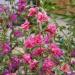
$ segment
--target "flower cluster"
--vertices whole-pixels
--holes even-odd
[[[17,7],[19,8],[14,9],[12,13],[11,9],[9,13],[5,12],[4,11],[0,6],[0,12],[7,16],[5,17],[7,18],[2,17],[2,22],[0,22],[1,26],[0,26],[1,28],[0,33],[1,37],[0,42],[0,61],[1,65],[0,66],[2,69],[2,71],[0,71],[1,72],[0,75],[19,75],[19,71],[21,75],[27,75],[31,74],[28,72],[34,73],[32,72],[37,73],[34,75],[58,75],[57,70],[56,72],[57,68],[61,73],[61,70],[64,74],[68,74],[68,72],[71,72],[71,68],[69,64],[69,62],[71,62],[71,65],[75,64],[75,61],[73,60],[70,61],[66,63],[66,59],[64,60],[63,60],[64,56],[65,56],[66,52],[63,51],[65,50],[60,48],[63,48],[56,40],[55,38],[59,35],[57,35],[58,29],[58,25],[50,20],[53,19],[43,10],[45,9],[35,6],[27,6],[27,0],[19,0]],[[75,57],[75,50],[73,50],[71,54],[69,56]],[[65,61],[64,65],[63,63]],[[23,71],[20,71],[21,70]]]
[[[51,74],[51,72],[53,68],[54,66],[55,68],[55,63],[51,60],[48,58],[46,58],[43,63],[43,70],[47,72],[49,74]]]
[[[18,5],[18,11],[23,12],[21,11],[25,10],[27,4],[26,0],[19,0]]]
[[[50,46],[52,52],[54,56],[59,57],[61,57],[63,55],[63,51],[54,43],[53,42]]]
[[[30,64],[29,65],[30,70],[35,70],[38,65],[38,61],[34,59],[35,60],[32,59],[30,54],[24,54],[23,56],[23,60],[26,64]]]

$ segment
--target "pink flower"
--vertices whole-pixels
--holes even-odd
[[[45,44],[48,44],[49,42],[50,37],[47,35],[45,35],[44,40]]]
[[[43,63],[43,69],[45,72],[50,70],[51,71],[54,66],[55,68],[55,63],[51,60],[52,59],[46,58]]]
[[[27,20],[20,26],[25,30],[29,30],[29,26],[30,28],[29,24],[30,24]]]
[[[59,46],[55,43],[51,43],[50,48],[52,49],[53,48],[57,48]]]
[[[8,54],[10,52],[11,48],[9,43],[4,43],[2,46],[3,54]]]
[[[34,39],[35,39],[35,44],[38,44],[39,45],[43,43],[43,36],[41,34],[37,34]]]
[[[19,68],[20,62],[19,58],[16,56],[12,57],[11,56],[10,62],[8,64],[8,69],[10,72],[14,71]]]
[[[24,54],[23,57],[24,62],[28,64],[32,61],[31,56],[30,54]]]
[[[61,57],[63,55],[63,51],[54,43],[53,42],[50,46],[52,52],[54,56]]]
[[[57,28],[55,24],[49,24],[47,28],[47,31],[50,32],[51,35],[54,36],[56,34]]]
[[[27,48],[33,48],[35,45],[34,35],[32,35],[24,41],[24,46]]]
[[[71,68],[70,70],[70,65],[68,64],[64,64],[64,65],[60,67],[60,71],[61,70],[64,72],[68,72],[66,73],[70,72]]]
[[[24,46],[28,48],[32,48],[36,45],[41,45],[43,42],[43,36],[40,34],[39,34],[35,36],[33,35],[29,35],[31,36],[24,41]]]
[[[14,32],[14,36],[17,37],[22,37],[23,35],[21,31],[17,30],[15,31]]]
[[[35,70],[38,66],[38,61],[36,60],[34,60],[29,64],[30,70]]]
[[[27,4],[26,0],[19,0],[18,5],[18,11],[22,12],[23,11],[25,10]]]
[[[75,49],[71,51],[71,56],[74,57],[75,57]]]
[[[11,14],[10,17],[11,21],[17,21],[17,15],[15,14]]]
[[[38,12],[37,17],[38,22],[40,23],[47,22],[49,18],[46,13]]]
[[[15,73],[6,73],[8,74],[3,74],[6,75],[18,75]]]
[[[4,6],[5,5],[0,4],[0,14],[4,12],[6,9]]]
[[[29,9],[29,12],[28,16],[35,16],[37,12],[37,8],[33,7]]]
[[[38,48],[32,51],[32,56],[38,56],[42,55],[45,50],[44,48]]]
[[[11,75],[18,75],[15,73],[11,73]]]

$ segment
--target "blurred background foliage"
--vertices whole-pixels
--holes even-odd
[[[68,17],[75,18],[75,0],[27,0],[29,4],[30,1],[34,2],[32,3],[38,6],[42,6],[47,12],[56,14]]]
[[[62,15],[62,16],[71,17],[71,18],[75,18],[75,0],[27,0],[27,2],[28,4],[31,4],[31,3],[38,6],[42,6],[48,12],[54,14]],[[10,2],[18,1],[18,0],[5,0],[5,1],[10,1]],[[4,1],[4,0],[3,0]],[[1,2],[1,1],[0,2]]]

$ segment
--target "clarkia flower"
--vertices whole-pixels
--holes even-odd
[[[43,36],[41,34],[33,35],[33,34],[29,36],[24,42],[24,46],[27,48],[32,48],[36,45],[40,45],[43,44]]]
[[[55,63],[51,60],[52,59],[46,58],[43,63],[43,65],[42,69],[46,72],[51,72],[52,68],[53,68],[55,67]]]
[[[21,23],[21,28],[22,28],[27,31],[28,29],[29,31],[30,25],[29,27],[30,23],[26,20],[22,25]]]
[[[18,75],[15,73],[8,73],[6,72],[2,75]]]
[[[15,56],[13,58],[12,56],[8,65],[9,70],[10,72],[14,72],[18,69],[20,62],[19,58]]]
[[[34,35],[30,35],[24,42],[24,46],[27,48],[33,48],[35,45]]]
[[[33,60],[29,65],[30,70],[36,70],[38,66],[38,61],[37,60]]]
[[[50,32],[51,36],[54,36],[55,35],[57,30],[57,26],[56,25],[51,23],[51,24],[48,25],[46,31]]]
[[[23,61],[28,64],[32,61],[31,55],[27,53],[23,55]]]
[[[23,34],[20,30],[16,30],[15,32],[14,30],[14,36],[17,37],[22,37],[23,35]]]
[[[46,44],[50,43],[49,42],[50,37],[47,35],[45,35],[44,39],[44,43]]]
[[[50,47],[52,48],[50,49],[55,48],[59,46],[55,43],[51,43]]]
[[[11,62],[17,64],[21,63],[20,62],[19,58],[17,56],[13,56],[12,58],[11,56]]]
[[[10,44],[8,43],[4,43],[2,46],[2,50],[3,54],[8,54],[11,50]]]
[[[5,69],[3,73],[3,75],[10,75],[10,71],[7,69]]]
[[[5,9],[4,5],[0,4],[0,13],[1,13],[5,12],[6,8]]]
[[[35,70],[36,69],[38,65],[38,61],[36,60],[32,60],[32,58],[30,54],[27,53],[23,55],[23,60],[26,64],[30,64],[29,65],[30,70]]]
[[[60,67],[60,70],[67,73],[70,72],[70,65],[68,64],[64,64],[64,65]]]
[[[47,22],[49,18],[46,13],[42,12],[38,12],[37,17],[37,21],[40,23]]]
[[[29,9],[29,13],[28,16],[35,16],[37,12],[37,8],[35,7],[33,7]]]
[[[41,48],[43,47],[39,48],[36,48],[36,49],[32,51],[32,56],[34,56],[34,57],[42,55],[45,50],[45,48]]]
[[[41,34],[37,34],[34,39],[35,40],[35,44],[38,45],[44,44],[43,43],[43,36]]]
[[[54,56],[58,58],[62,56],[63,55],[63,51],[54,43],[53,42],[50,46],[50,48]]]
[[[75,57],[75,50],[72,50],[71,55],[73,57]]]
[[[17,22],[17,14],[11,14],[10,17],[11,21],[15,22],[16,20]]]
[[[21,12],[25,10],[27,4],[26,0],[19,0],[18,5],[18,10]]]
[[[11,75],[18,75],[15,73],[11,73]]]

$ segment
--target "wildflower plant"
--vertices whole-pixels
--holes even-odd
[[[25,0],[19,0],[19,1],[16,5],[14,1],[12,1],[10,2],[11,8],[7,7],[3,6],[5,5],[0,5],[0,75],[63,75],[63,74],[65,75],[72,71],[71,70],[70,62],[65,62],[64,64],[64,60],[61,59],[64,59],[65,51],[61,48],[60,44],[55,41],[55,38],[57,38],[58,26],[56,22],[53,22],[51,16],[48,16],[50,15],[46,13],[42,7],[40,7],[32,5],[27,5],[27,1]]]

